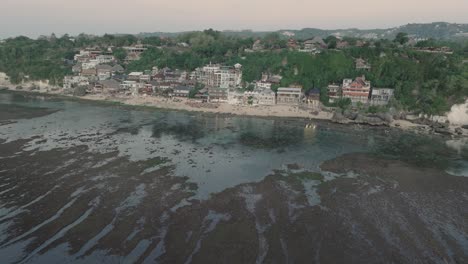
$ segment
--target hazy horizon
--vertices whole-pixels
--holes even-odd
[[[9,25],[0,29],[0,38],[14,37],[21,35],[32,37],[54,33],[58,35],[68,34],[75,35],[82,33],[101,35],[105,33],[122,33],[135,34],[143,32],[175,32],[199,30],[210,28],[218,30],[241,30],[268,31],[284,29],[318,28],[323,29],[340,29],[355,28],[364,29],[389,28],[414,23],[446,22],[463,24],[468,22],[466,11],[468,7],[468,1],[460,0],[446,0],[442,6],[437,0],[415,0],[411,2],[399,0],[384,3],[370,0],[358,0],[352,1],[338,0],[330,2],[291,0],[287,2],[262,0],[239,0],[226,3],[212,0],[167,2],[146,0],[136,0],[132,2],[117,0],[103,0],[99,1],[85,0],[78,2],[67,2],[56,0],[20,0],[8,1],[2,5],[0,20],[1,25]]]

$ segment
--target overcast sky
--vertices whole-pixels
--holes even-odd
[[[235,29],[271,30],[286,29],[300,29],[306,27],[312,27],[326,29],[349,28],[385,28],[403,25],[409,23],[441,22],[468,23],[468,0],[334,0],[330,1],[316,0],[163,0],[0,0],[0,38],[22,35],[33,37],[55,33],[59,35],[66,33],[74,35],[84,32],[92,34],[115,33],[132,33],[161,31],[168,32],[206,29],[213,28],[218,30]]]

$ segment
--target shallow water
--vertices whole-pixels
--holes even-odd
[[[254,215],[258,209],[256,205],[264,196],[260,193],[253,193],[252,183],[264,184],[267,176],[280,172],[287,178],[276,181],[279,188],[288,194],[288,217],[293,223],[305,208],[321,207],[320,185],[341,178],[356,179],[352,171],[342,175],[323,172],[325,179],[302,179],[299,186],[290,183],[286,175],[293,172],[322,172],[319,165],[348,153],[375,153],[375,148],[398,136],[398,132],[362,127],[351,128],[318,122],[314,128],[305,128],[310,121],[295,119],[284,119],[245,117],[145,109],[7,93],[0,93],[0,105],[20,107],[22,114],[0,127],[0,257],[8,262],[48,263],[53,262],[113,263],[152,262],[170,254],[172,245],[168,241],[175,233],[169,228],[177,223],[179,215],[200,210],[199,224],[183,236],[189,245],[184,262],[197,262],[197,256],[206,256],[203,245],[210,235],[222,229],[223,224],[234,221],[238,217],[216,203],[215,199],[245,199],[244,210]],[[276,221],[275,213],[271,209],[268,213],[271,223],[257,215],[253,219],[259,244],[256,259],[267,262],[269,243],[265,233]],[[456,164],[468,166],[458,150]],[[369,195],[380,191],[380,185],[369,189]],[[282,238],[281,245],[285,249],[288,243]],[[43,116],[36,114],[47,109]],[[456,172],[466,170],[458,166]],[[447,172],[456,171],[448,167]],[[228,194],[232,190],[238,194]]]

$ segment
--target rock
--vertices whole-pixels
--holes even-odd
[[[466,129],[468,129],[468,125],[465,125],[461,126],[461,128]]]
[[[434,132],[437,133],[445,135],[452,135],[452,132],[447,128],[436,128],[435,127]]]
[[[389,123],[393,122],[393,116],[389,113],[378,113],[377,116],[383,120]]]
[[[342,124],[348,124],[349,122],[350,121],[339,112],[335,112],[331,120],[332,122]]]
[[[370,115],[368,116],[359,114],[356,118],[355,121],[355,122],[361,124],[365,124],[373,126],[388,126],[389,124],[390,123],[386,121],[381,118],[377,115]]]
[[[459,127],[455,129],[455,133],[459,135],[462,135],[463,133],[463,129],[460,127]]]
[[[343,114],[344,116],[345,117],[351,120],[355,120],[357,118],[358,114],[357,112],[354,112],[350,110],[345,110]]]

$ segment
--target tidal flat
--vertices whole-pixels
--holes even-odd
[[[468,168],[466,160],[468,147],[464,141],[448,142],[443,138],[412,135],[389,129],[344,126],[320,121],[306,127],[312,121],[299,119],[246,117],[133,108],[0,92],[0,180],[0,259],[5,263],[340,263],[468,263]]]

